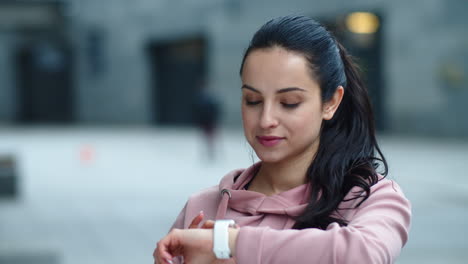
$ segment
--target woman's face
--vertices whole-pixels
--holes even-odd
[[[279,162],[297,159],[311,161],[317,150],[321,125],[324,118],[328,119],[322,106],[320,89],[318,83],[312,79],[305,57],[301,54],[289,51],[279,47],[261,49],[252,51],[245,60],[242,73],[242,114],[244,131],[246,138],[262,162]]]

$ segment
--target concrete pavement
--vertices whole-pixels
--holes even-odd
[[[206,159],[200,134],[190,129],[117,128],[2,128],[0,134],[0,154],[13,153],[17,156],[21,196],[17,199],[0,199],[0,264],[48,263],[53,264],[152,263],[152,252],[158,239],[165,234],[189,195],[198,190],[216,184],[220,178],[231,169],[249,166],[252,162],[252,156],[241,132],[224,130],[219,138],[218,157],[213,163]],[[387,136],[381,138],[381,143],[390,165],[390,177],[400,184],[413,205],[413,223],[409,241],[397,263],[466,263],[468,256],[468,179],[466,169],[468,158],[468,142],[434,139],[416,139]]]

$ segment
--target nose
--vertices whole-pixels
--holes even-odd
[[[269,129],[277,127],[279,123],[273,107],[272,106],[265,103],[263,108],[262,111],[260,121],[260,127],[263,129]]]

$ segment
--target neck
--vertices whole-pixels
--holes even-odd
[[[274,162],[270,163],[266,162],[262,162],[260,169],[250,185],[249,190],[260,192],[268,196],[277,194],[291,189],[301,185],[307,183],[307,176],[306,174],[316,152],[311,153],[305,153],[299,157],[278,162]]]

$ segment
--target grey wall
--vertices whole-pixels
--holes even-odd
[[[462,104],[468,99],[466,66],[468,45],[467,35],[463,33],[468,22],[462,11],[467,5],[465,0],[428,0],[406,1],[402,0],[312,1],[301,0],[289,1],[272,0],[240,1],[190,0],[179,1],[147,0],[130,1],[124,0],[82,1],[76,2],[70,16],[70,37],[76,51],[77,64],[76,71],[76,110],[80,123],[105,123],[150,124],[153,114],[151,81],[149,60],[145,53],[145,46],[151,41],[201,33],[208,37],[208,66],[209,88],[220,97],[223,103],[224,125],[231,126],[240,126],[240,83],[238,72],[242,54],[251,36],[259,26],[272,17],[292,13],[299,13],[321,18],[332,17],[352,11],[367,10],[380,12],[384,19],[383,33],[384,43],[383,52],[385,86],[384,101],[389,129],[394,132],[440,135],[468,135],[468,119],[461,117],[466,109]],[[7,41],[0,41],[0,93],[0,120],[7,120],[12,113],[11,96],[11,81],[7,59]],[[90,59],[87,49],[89,33],[95,30],[102,33],[102,55],[104,68],[100,74],[93,74],[89,67]],[[453,78],[453,71],[462,73],[460,78],[466,82]]]
[[[468,61],[467,51],[468,47],[467,35],[463,33],[468,22],[467,17],[459,10],[466,10],[468,4],[464,1],[449,1],[433,0],[424,2],[415,1],[409,2],[397,1],[387,7],[388,32],[385,36],[386,40],[385,57],[387,61],[387,78],[388,83],[387,106],[391,115],[390,124],[394,131],[430,134],[463,135],[468,136],[468,119],[460,115],[467,110],[466,106],[462,108],[450,107],[453,105],[451,88],[446,85],[442,72],[444,72],[444,64],[459,64],[457,60]],[[457,97],[466,101],[468,98],[468,87],[465,83],[458,86]],[[466,65],[459,71],[464,71],[464,79],[468,77]]]
[[[14,82],[14,74],[12,54],[11,50],[14,45],[15,37],[11,33],[7,32],[0,32],[0,124],[5,123],[7,124],[12,122],[14,120],[16,113],[16,92]]]

